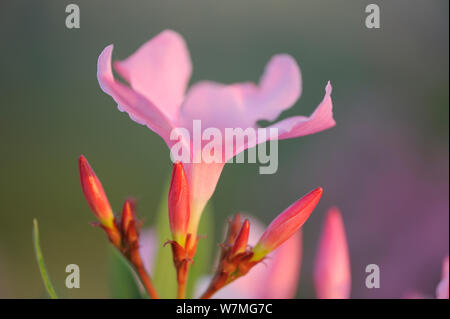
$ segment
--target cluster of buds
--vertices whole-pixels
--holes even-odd
[[[178,298],[184,298],[189,268],[195,254],[197,245],[198,238],[194,234],[188,233],[190,218],[190,200],[188,183],[184,168],[181,162],[176,162],[173,167],[168,199],[169,223],[172,236],[172,240],[168,241],[172,248],[174,265],[177,273],[178,289]]]
[[[248,219],[242,220],[241,214],[236,214],[233,219],[229,221],[228,230],[225,240],[220,246],[221,252],[216,272],[202,298],[209,298],[220,289],[247,273],[257,264],[263,261],[267,255],[280,246],[298,231],[306,221],[317,205],[323,193],[322,188],[317,188],[294,203],[273,220],[253,248],[248,245],[250,223]],[[110,241],[127,259],[135,269],[150,296],[154,298],[158,296],[144,267],[139,250],[139,231],[141,224],[136,217],[136,206],[134,200],[128,198],[124,203],[120,218],[116,218],[100,181],[84,156],[79,157],[79,169],[82,189],[88,203],[98,220],[95,225],[100,226],[106,233]],[[177,273],[178,289],[178,297],[184,299],[189,269],[195,255],[198,239],[196,235],[189,232],[190,227],[190,201],[189,186],[183,164],[178,162],[173,167],[168,199],[169,221],[172,238],[167,243],[171,245],[174,265]]]
[[[125,200],[122,210],[121,218],[117,219],[114,215],[107,197],[100,181],[84,156],[80,156],[78,161],[81,184],[86,200],[97,219],[99,223],[93,223],[93,225],[101,227],[106,233],[111,244],[117,248],[127,259],[133,266],[150,296],[154,298],[157,296],[149,277],[144,268],[143,262],[139,252],[139,231],[141,223],[136,217],[136,208],[135,201],[131,199]]]
[[[267,228],[256,245],[252,248],[248,246],[248,241],[250,229],[250,221],[247,219],[242,222],[240,214],[236,214],[231,222],[230,220],[227,236],[221,246],[221,253],[217,270],[206,292],[200,297],[205,298],[209,298],[216,292],[223,287],[249,272],[249,270],[262,261],[271,252],[281,245],[298,231],[306,221],[318,203],[321,197],[323,192],[322,188],[317,188],[298,200],[284,211],[276,218],[272,222]]]
[[[202,296],[203,299],[209,298],[220,289],[236,279],[246,274],[258,261],[253,260],[253,252],[248,249],[248,242],[250,227],[250,223],[248,219],[245,219],[242,223],[242,218],[239,213],[234,216],[233,220],[229,220],[228,231],[224,242],[220,245],[221,251],[217,270],[206,292]]]

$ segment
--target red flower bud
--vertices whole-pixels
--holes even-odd
[[[186,238],[190,216],[190,203],[188,183],[183,166],[181,162],[178,162],[173,165],[172,175],[168,199],[169,221],[170,227],[174,240],[178,242],[182,246],[184,246]]]
[[[81,155],[78,162],[79,166],[79,171],[82,189],[86,199],[91,209],[103,227],[110,229],[114,228],[114,215],[101,183],[100,181],[86,159],[83,155]]]
[[[254,257],[253,255],[253,260],[259,260],[282,244],[301,228],[301,227],[309,217],[318,203],[323,193],[323,189],[319,187],[306,195],[297,201],[276,217],[268,227],[259,240],[257,244],[253,249]]]

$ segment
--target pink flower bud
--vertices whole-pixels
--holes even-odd
[[[287,240],[299,230],[309,217],[318,203],[323,193],[323,189],[319,187],[306,195],[297,201],[276,217],[268,227],[261,237],[258,243],[253,250],[254,255],[253,260],[259,260],[278,247]]]
[[[351,281],[350,260],[344,225],[340,211],[336,208],[331,208],[328,212],[325,220],[315,264],[314,273],[314,279],[317,297],[321,299],[346,299],[350,297]]]

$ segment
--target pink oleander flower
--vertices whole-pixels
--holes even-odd
[[[222,131],[226,128],[257,128],[257,120],[275,121],[281,112],[291,107],[299,98],[301,91],[301,77],[299,67],[292,57],[285,54],[275,55],[268,63],[258,85],[249,82],[226,85],[209,81],[199,82],[186,91],[192,70],[191,61],[187,47],[182,37],[174,31],[166,30],[156,36],[142,46],[126,60],[114,62],[114,69],[129,85],[125,85],[114,78],[111,62],[113,45],[107,46],[99,56],[98,63],[97,77],[102,90],[113,98],[117,102],[119,110],[128,113],[131,119],[147,127],[162,137],[169,148],[180,141],[170,139],[171,132],[177,128],[185,128],[192,134],[194,120],[200,120],[204,128],[216,128]],[[214,191],[227,157],[221,163],[195,163],[191,160],[183,163],[189,183],[191,216],[189,226],[189,232],[196,236],[197,228],[201,213]],[[278,139],[293,138],[315,133],[329,128],[335,125],[332,112],[331,86],[328,82],[323,100],[310,116],[294,116],[272,124],[267,129],[274,128],[278,129]],[[254,141],[244,145],[237,145],[231,157],[251,146],[256,145]],[[190,149],[195,149],[190,141],[180,137],[181,141]],[[256,141],[261,143],[272,138],[267,134],[267,138]],[[234,143],[227,139],[224,143]],[[191,159],[197,156],[193,153]]]
[[[442,267],[442,277],[436,289],[436,297],[439,299],[449,299],[449,258],[448,256],[444,259]]]
[[[350,260],[344,225],[340,211],[336,208],[331,208],[328,212],[325,220],[315,264],[314,273],[314,280],[317,296],[319,299],[346,299],[350,298],[351,281]]]
[[[219,290],[212,298],[237,299],[287,299],[294,298],[297,290],[300,274],[302,254],[302,239],[301,230],[296,233],[276,250],[268,254],[263,262],[256,265],[244,276],[240,278]],[[251,229],[248,241],[248,245],[255,245],[260,237],[263,233],[265,228],[259,221],[254,218],[250,218]],[[211,277],[207,276],[199,280],[196,287],[196,295],[199,296],[207,287]]]
[[[298,200],[275,218],[267,228],[252,251],[253,251],[253,260],[259,260],[269,253],[274,250],[287,240],[302,227],[317,205],[323,193],[323,189],[319,187]]]

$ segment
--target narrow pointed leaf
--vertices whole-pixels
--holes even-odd
[[[152,277],[156,290],[158,291],[161,298],[176,298],[177,294],[177,287],[176,272],[173,264],[172,251],[169,245],[163,246],[166,241],[171,239],[172,237],[169,224],[168,203],[167,202],[169,186],[169,178],[164,188],[157,213],[156,220],[156,225],[158,241],[158,248],[156,256],[154,276]]]
[[[33,219],[33,241],[36,258],[41,275],[45,288],[50,298],[54,299],[58,298],[52,284],[48,274],[47,268],[46,268],[40,245],[39,232],[38,223],[36,219]]]

